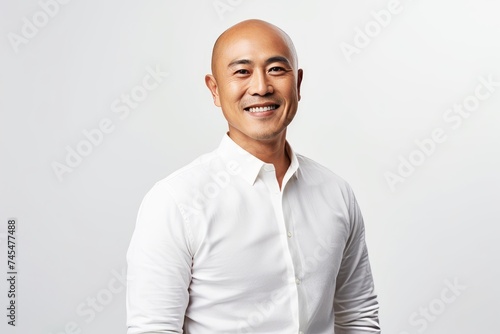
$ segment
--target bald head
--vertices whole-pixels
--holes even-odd
[[[300,88],[304,70],[298,69],[296,52],[290,37],[279,28],[269,23],[258,20],[248,20],[239,23],[226,30],[217,40],[214,46],[212,57],[212,74],[205,75],[205,83],[210,91],[215,105],[221,108],[228,123],[230,136],[242,147],[248,148],[252,146],[258,151],[261,145],[275,147],[279,143],[284,147],[287,126],[293,119],[297,111],[300,98]]]
[[[231,27],[222,33],[215,42],[212,53],[211,69],[213,74],[216,75],[218,68],[222,65],[219,61],[226,50],[231,48],[236,42],[242,39],[258,39],[266,36],[280,40],[288,49],[292,59],[290,59],[292,67],[297,70],[298,66],[298,62],[295,48],[291,39],[285,32],[276,26],[265,21],[254,19],[243,21]]]

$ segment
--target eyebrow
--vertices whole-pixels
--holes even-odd
[[[275,56],[268,58],[265,62],[266,65],[277,62],[286,64],[287,66],[291,67],[291,65],[287,58],[286,58],[282,56]],[[228,64],[228,68],[232,67],[236,65],[252,65],[255,63],[251,60],[247,59],[237,59],[232,61]]]

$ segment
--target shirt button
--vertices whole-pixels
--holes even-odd
[[[292,237],[292,233],[290,232],[287,233],[289,239],[290,238]]]
[[[295,278],[297,279],[295,281],[297,285],[300,285],[301,281],[299,278]]]

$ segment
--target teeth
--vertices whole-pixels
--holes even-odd
[[[249,108],[248,111],[253,113],[258,112],[263,112],[276,109],[276,105],[270,105],[272,106],[260,107]]]

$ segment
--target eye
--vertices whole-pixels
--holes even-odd
[[[270,67],[269,72],[281,72],[285,71],[285,69],[281,67],[276,66],[271,68]]]
[[[234,74],[239,75],[245,75],[249,74],[249,71],[245,69],[239,69],[235,71]]]

